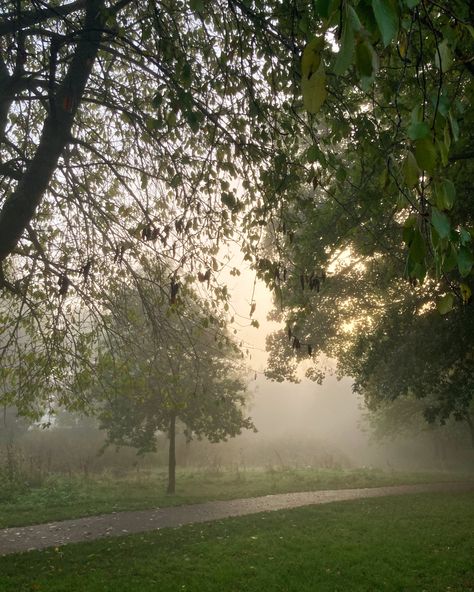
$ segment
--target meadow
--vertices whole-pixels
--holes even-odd
[[[18,526],[119,511],[144,509],[201,502],[220,499],[234,499],[279,493],[329,489],[373,487],[388,485],[466,480],[470,477],[462,473],[385,471],[369,468],[348,469],[290,468],[242,469],[235,467],[227,470],[183,469],[177,471],[177,494],[172,496],[166,494],[166,474],[165,470],[130,472],[120,477],[108,472],[95,475],[49,475],[33,486],[20,481],[0,483],[0,527]]]
[[[431,493],[342,502],[223,520],[218,522],[167,529],[143,535],[136,535],[37,551],[0,558],[0,591],[5,592],[60,592],[86,590],[90,592],[168,591],[207,592],[260,592],[264,591],[299,592],[385,591],[468,592],[474,590],[474,493],[450,494]]]

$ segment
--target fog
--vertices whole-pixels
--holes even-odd
[[[349,378],[338,381],[333,377],[328,377],[321,386],[306,380],[298,384],[270,382],[259,376],[251,387],[250,413],[257,429],[257,433],[246,432],[227,442],[212,445],[204,442],[194,442],[178,447],[178,461],[183,465],[209,466],[215,468],[298,468],[353,469],[362,467],[389,470],[407,470],[452,471],[468,469],[472,464],[472,451],[470,450],[467,431],[459,440],[453,440],[449,427],[427,426],[417,436],[402,434],[380,440],[375,437],[362,402],[352,391]]]
[[[472,453],[470,449],[468,432],[461,429],[460,441],[453,442],[448,427],[425,426],[416,437],[401,433],[393,438],[375,439],[363,401],[353,393],[351,380],[347,377],[339,381],[329,374],[321,386],[304,378],[304,372],[300,373],[301,382],[296,384],[288,382],[277,383],[267,380],[264,375],[267,358],[265,347],[266,336],[280,327],[277,323],[268,321],[268,315],[274,306],[272,296],[264,284],[258,280],[243,260],[239,251],[233,250],[229,266],[236,266],[241,272],[239,277],[223,276],[224,280],[229,282],[232,308],[239,320],[236,324],[237,336],[248,349],[247,363],[256,379],[249,384],[249,401],[250,413],[258,430],[256,434],[244,434],[231,443],[217,446],[221,459],[237,459],[236,449],[241,458],[251,463],[271,465],[282,463],[288,466],[373,467],[386,469],[431,470],[452,470],[472,466]],[[256,304],[252,318],[258,322],[259,329],[252,327],[248,315],[252,301]],[[336,365],[325,362],[330,367]]]
[[[352,392],[350,378],[339,380],[329,374],[321,386],[302,377],[299,383],[269,381],[264,374],[267,357],[265,346],[265,337],[279,325],[266,319],[273,305],[271,295],[265,287],[243,263],[240,255],[234,253],[228,268],[236,266],[242,271],[239,277],[223,276],[223,281],[229,280],[232,312],[236,320],[232,325],[236,338],[243,346],[249,376],[247,410],[253,421],[257,431],[245,431],[239,436],[217,444],[196,440],[186,441],[183,425],[177,424],[176,457],[178,467],[195,467],[216,470],[226,469],[241,470],[256,468],[272,469],[295,468],[353,469],[363,467],[390,470],[428,470],[455,471],[472,467],[472,451],[467,430],[452,424],[444,427],[424,425],[416,432],[408,433],[401,429],[392,437],[375,438],[363,401]],[[93,422],[70,416],[65,423],[63,415],[62,421],[54,421],[51,430],[31,429],[22,433],[15,445],[21,452],[19,458],[42,471],[73,472],[78,469],[85,472],[140,470],[166,466],[168,442],[164,433],[158,440],[157,452],[138,456],[134,448],[103,449],[105,434],[93,426]],[[256,304],[255,312],[250,320],[249,313],[252,302]],[[0,441],[7,430],[4,424],[0,429]],[[258,329],[251,325],[252,319],[259,321]]]
[[[338,381],[333,377],[329,377],[321,386],[308,380],[302,380],[299,384],[283,383],[273,383],[261,377],[256,382],[252,401],[251,414],[258,429],[260,438],[271,440],[282,438],[320,441],[325,446],[341,453],[355,463],[368,463],[368,441],[367,426],[364,420],[360,402],[352,392],[350,379]]]
[[[350,379],[337,380],[330,375],[321,386],[306,379],[297,384],[287,382],[275,383],[266,379],[262,373],[257,373],[257,379],[250,381],[247,412],[252,418],[257,431],[245,431],[239,436],[217,443],[194,439],[188,442],[184,434],[184,425],[177,423],[176,458],[178,468],[211,471],[243,471],[257,469],[274,471],[292,469],[350,470],[363,468],[390,471],[441,471],[446,472],[472,470],[472,454],[467,429],[464,434],[460,426],[425,426],[416,434],[395,433],[394,437],[376,439],[362,401],[352,392]],[[165,470],[168,460],[168,442],[165,433],[158,437],[156,452],[137,455],[136,449],[125,447],[104,449],[105,435],[96,425],[93,419],[65,413],[61,413],[48,430],[35,427],[21,430],[13,437],[7,436],[12,415],[0,427],[0,464],[7,467],[12,463],[31,480],[40,482],[49,474],[92,474],[111,473],[119,477],[136,472]]]

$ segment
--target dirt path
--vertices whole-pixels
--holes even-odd
[[[104,537],[120,536],[195,523],[206,522],[225,518],[331,502],[364,498],[415,493],[474,491],[474,482],[468,483],[442,483],[355,489],[333,490],[279,494],[253,498],[224,501],[212,501],[206,503],[138,511],[129,511],[23,527],[14,527],[0,530],[0,555],[58,546],[83,541],[88,541]]]

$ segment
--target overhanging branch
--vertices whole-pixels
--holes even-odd
[[[6,200],[0,213],[0,262],[6,259],[16,246],[35,213],[47,189],[56,168],[59,158],[70,138],[72,126],[98,51],[102,34],[104,0],[86,0],[86,15],[83,30],[78,36],[79,41],[69,68],[63,80],[58,87],[55,97],[56,109],[50,113],[45,122],[36,152],[20,180],[14,193]]]
[[[9,34],[13,34],[24,28],[46,21],[51,18],[65,17],[77,11],[85,8],[87,4],[87,0],[77,0],[69,4],[62,6],[53,6],[41,9],[24,12],[20,15],[11,13],[4,16],[4,20],[0,24],[0,36]]]

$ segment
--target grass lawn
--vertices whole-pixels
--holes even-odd
[[[82,477],[71,478],[59,477],[49,479],[42,487],[28,489],[0,500],[0,527],[24,525],[117,511],[143,509],[200,502],[217,499],[232,499],[278,493],[314,490],[364,487],[467,479],[466,475],[455,475],[444,473],[419,473],[385,472],[374,469],[336,470],[321,469],[288,469],[267,471],[263,470],[229,471],[214,473],[202,471],[182,470],[177,473],[177,495],[166,496],[166,473],[160,473],[131,475],[127,478],[98,477],[86,479]]]
[[[75,545],[0,558],[0,591],[5,592],[58,592],[62,591],[113,592],[185,591],[190,592],[281,592],[427,591],[474,592],[474,494],[447,494],[431,493],[343,502],[230,519],[212,523]]]

